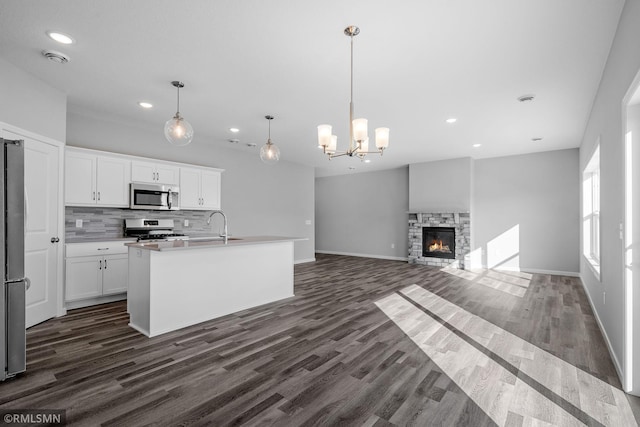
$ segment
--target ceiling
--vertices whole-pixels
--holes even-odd
[[[568,148],[579,146],[625,0],[499,0],[401,1],[370,0],[313,2],[290,0],[191,0],[183,2],[163,0],[50,0],[1,1],[0,6],[0,56],[68,95],[68,111],[114,116],[157,128],[160,140],[164,123],[176,112],[176,91],[169,82],[178,79],[186,84],[181,93],[181,113],[196,129],[193,143],[253,152],[255,156],[267,138],[267,114],[275,116],[271,128],[272,141],[281,148],[282,159],[314,166],[318,176],[392,168],[411,163],[469,156],[480,158]],[[345,157],[329,161],[317,147],[317,124],[332,124],[341,150],[347,143],[349,105],[349,39],[342,32],[348,24],[361,27],[354,46],[354,115],[368,118],[370,136],[375,127],[390,127],[390,145],[384,156],[370,155],[371,164]],[[65,47],[46,37],[46,30],[58,30],[75,37],[76,43]],[[55,64],[41,56],[42,49],[54,49],[71,56],[68,64]],[[536,94],[533,102],[519,103],[516,98],[525,94]],[[152,110],[142,110],[136,102],[144,100],[155,104]],[[449,116],[459,119],[454,125],[444,122]],[[231,134],[229,127],[239,127],[240,133]],[[240,140],[239,145],[227,142],[233,137]]]

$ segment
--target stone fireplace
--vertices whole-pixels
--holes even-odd
[[[471,251],[470,236],[470,214],[457,212],[445,213],[421,213],[409,213],[409,248],[408,261],[411,263],[442,267],[450,265],[461,269],[465,269],[465,258]]]

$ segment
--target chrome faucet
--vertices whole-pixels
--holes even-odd
[[[223,211],[221,210],[216,210],[212,212],[207,220],[207,224],[208,226],[211,222],[212,217],[217,213],[221,214],[223,218],[224,222],[224,230],[222,235],[221,236],[224,240],[224,244],[228,244],[228,233],[227,218]]]

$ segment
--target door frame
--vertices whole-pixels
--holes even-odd
[[[64,303],[64,271],[63,264],[64,256],[65,234],[64,221],[65,217],[64,206],[64,157],[65,143],[12,125],[4,122],[0,122],[0,131],[9,131],[31,139],[37,140],[44,143],[57,147],[59,152],[58,171],[58,222],[57,226],[60,239],[60,244],[56,260],[57,265],[56,290],[56,318],[66,314],[66,309]]]

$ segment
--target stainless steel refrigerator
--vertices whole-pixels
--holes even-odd
[[[0,163],[3,167],[3,172],[0,177],[0,258],[2,262],[0,266],[3,282],[2,292],[0,292],[0,369],[0,380],[4,380],[24,371],[26,367],[26,339],[25,322],[26,292],[28,281],[24,274],[24,237],[25,227],[24,204],[24,142],[20,140],[14,141],[0,138]]]

